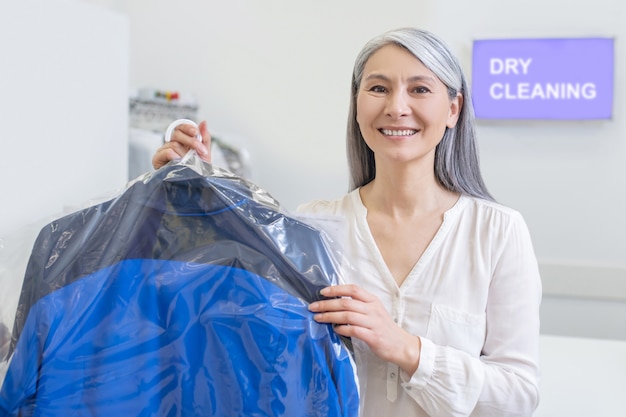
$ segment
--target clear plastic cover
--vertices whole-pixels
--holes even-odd
[[[8,357],[11,340],[11,334],[26,268],[33,244],[42,226],[52,219],[46,219],[23,226],[14,232],[0,237],[0,386],[2,385],[8,364]]]
[[[206,164],[191,151],[182,161],[171,162],[157,171],[141,175],[116,197],[52,221],[41,229],[30,254],[12,327],[12,337],[3,362],[9,365],[0,392],[0,415],[116,415],[297,416],[358,416],[358,382],[349,350],[329,325],[315,323],[306,305],[321,298],[319,289],[339,282],[342,261],[338,243],[317,228],[284,212],[276,200],[261,188],[229,172]]]

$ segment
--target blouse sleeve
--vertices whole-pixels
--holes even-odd
[[[520,214],[514,213],[498,253],[494,253],[493,269],[486,307],[486,335],[481,354],[478,358],[458,349],[438,345],[423,337],[419,368],[413,375],[402,374],[404,390],[430,415],[445,416],[495,416],[499,417],[516,416],[531,416],[539,402],[539,308],[541,300],[541,281],[536,258],[527,226]]]

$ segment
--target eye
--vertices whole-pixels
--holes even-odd
[[[430,93],[431,91],[430,89],[424,86],[415,86],[412,91],[415,93],[421,94]]]
[[[368,87],[368,91],[378,93],[383,93],[387,92],[387,91],[386,87],[379,85],[375,85],[369,88]]]

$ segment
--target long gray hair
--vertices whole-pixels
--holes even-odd
[[[406,49],[439,78],[447,87],[450,99],[455,97],[460,92],[464,99],[459,118],[455,127],[447,128],[441,141],[437,146],[435,152],[435,178],[445,189],[486,199],[493,200],[484,183],[480,170],[475,135],[475,119],[470,94],[464,74],[458,60],[450,51],[444,42],[429,32],[414,28],[399,28],[385,33],[373,39],[366,44],[357,57],[353,70],[347,136],[347,153],[350,175],[349,189],[353,190],[373,180],[376,174],[374,155],[363,139],[356,117],[357,113],[356,103],[365,65],[372,54],[385,45],[394,44]]]

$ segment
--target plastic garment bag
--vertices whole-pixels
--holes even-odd
[[[358,386],[350,353],[329,325],[316,324],[306,304],[320,298],[319,289],[338,282],[340,258],[325,233],[282,212],[277,202],[263,190],[237,176],[204,163],[192,151],[184,159],[138,178],[114,198],[63,217],[46,225],[37,237],[26,271],[13,331],[10,364],[0,392],[0,416],[34,415],[243,416],[358,416]]]

